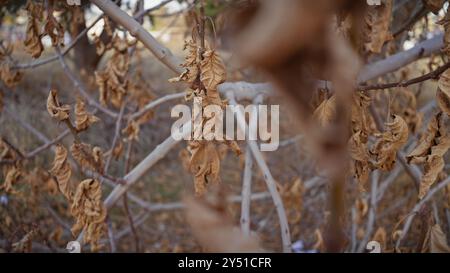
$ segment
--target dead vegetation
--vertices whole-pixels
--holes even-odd
[[[449,150],[450,146],[450,84],[448,2],[443,0],[405,1],[383,0],[380,6],[369,6],[363,1],[340,0],[220,1],[211,0],[185,1],[178,12],[167,14],[166,2],[150,8],[138,0],[134,8],[108,1],[83,1],[81,7],[61,1],[29,1],[15,12],[8,10],[0,18],[24,37],[8,36],[2,24],[0,44],[0,252],[65,252],[68,241],[80,241],[83,251],[120,252],[179,252],[202,251],[227,252],[367,252],[376,240],[382,252],[449,252],[450,206]],[[277,151],[262,153],[255,141],[199,140],[178,141],[170,137],[170,108],[177,103],[195,104],[200,97],[200,110],[212,105],[221,109],[234,104],[280,104],[280,141]],[[201,117],[200,124],[223,123],[220,116]],[[170,35],[168,48],[151,34]],[[94,4],[104,13],[93,19],[89,11]],[[237,126],[245,127],[250,121],[242,112]],[[99,61],[82,61],[93,53]],[[175,24],[183,33],[170,33]],[[185,22],[175,23],[184,16]],[[95,27],[101,21],[104,27]]]

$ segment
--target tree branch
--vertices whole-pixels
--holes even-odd
[[[241,229],[244,235],[249,237],[250,233],[250,211],[251,199],[250,201],[251,191],[252,175],[253,159],[251,153],[250,147],[247,147],[245,157],[245,165],[243,177],[242,195],[241,210],[241,215],[240,219]]]
[[[440,75],[450,68],[450,62],[449,62],[434,70],[421,76],[405,81],[390,83],[371,85],[367,86],[361,85],[357,89],[361,91],[378,90],[398,87],[406,87],[415,84],[420,83],[427,80],[434,79],[438,79]]]
[[[291,252],[291,241],[289,227],[286,214],[282,200],[280,195],[276,187],[276,183],[257,145],[255,141],[247,141],[247,145],[249,146],[254,158],[260,169],[263,174],[263,176],[269,191],[272,197],[273,202],[278,215],[280,225],[280,229],[283,246],[283,251],[289,253]],[[248,127],[245,120],[245,116],[240,108],[236,113],[238,125],[244,133]],[[227,93],[227,97],[231,105],[236,105],[237,103],[232,92]]]

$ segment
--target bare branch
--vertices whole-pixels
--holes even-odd
[[[375,222],[376,217],[377,197],[377,192],[380,173],[377,169],[376,171],[373,172],[372,177],[371,185],[370,200],[370,207],[369,209],[367,222],[366,229],[364,237],[361,241],[357,251],[359,253],[363,252],[364,249],[372,234],[373,229]]]
[[[283,251],[290,253],[291,251],[291,241],[289,227],[286,214],[282,200],[280,195],[277,190],[275,181],[256,143],[252,141],[247,141],[247,144],[250,148],[255,160],[263,174],[264,179],[271,195],[274,203],[275,208],[277,212],[280,224],[280,228],[283,245]],[[244,132],[247,127],[244,115],[239,108],[236,114],[239,128]],[[231,105],[236,105],[237,103],[232,92],[226,93]]]
[[[110,150],[111,150],[111,153],[109,154],[104,167],[104,172],[105,174],[109,172],[108,171],[113,155],[112,151],[113,151],[117,144],[117,142],[120,137],[120,131],[123,117],[125,109],[126,103],[127,102],[124,102],[121,107],[119,114],[116,121],[115,131],[113,139]]]
[[[398,87],[406,87],[415,84],[420,83],[427,80],[434,79],[438,79],[440,75],[450,68],[450,62],[449,62],[441,66],[435,70],[421,76],[405,81],[391,83],[379,84],[367,86],[362,85],[357,88],[361,91],[378,90],[391,88]]]
[[[251,201],[250,203],[251,189],[252,175],[253,159],[251,153],[250,147],[247,147],[245,157],[245,165],[243,177],[242,193],[241,214],[240,219],[241,229],[244,235],[249,236],[250,234],[250,207]]]

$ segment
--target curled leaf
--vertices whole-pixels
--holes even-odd
[[[430,233],[430,252],[433,253],[450,253],[450,247],[447,242],[447,238],[440,225],[436,224],[431,228]]]
[[[106,210],[101,199],[101,185],[98,180],[92,179],[85,179],[77,187],[71,206],[71,213],[76,218],[76,222],[72,228],[72,233],[76,234],[82,230],[85,230],[84,242],[91,244],[91,250],[95,252],[99,250],[101,246],[99,242],[105,228]]]
[[[64,45],[64,29],[62,26],[56,19],[53,15],[49,10],[46,20],[45,28],[45,32],[49,35],[51,39],[52,45],[56,47],[57,46],[63,47]]]
[[[52,117],[61,121],[65,120],[69,118],[70,109],[70,105],[61,105],[58,99],[56,90],[51,90],[47,99],[47,110],[51,117]]]
[[[101,149],[97,147],[92,148],[91,145],[83,143],[75,143],[71,146],[70,150],[75,160],[80,164],[82,168],[86,168],[92,170],[102,173],[103,169],[103,155]]]
[[[189,147],[191,154],[190,167],[190,171],[194,176],[194,183],[196,195],[200,196],[204,194],[206,190],[206,186],[209,182],[216,183],[220,181],[219,173],[220,169],[220,159],[214,143],[207,141],[198,141],[190,143]]]
[[[105,106],[109,101],[115,108],[120,108],[120,107],[127,92],[129,82],[125,76],[128,71],[130,63],[129,55],[127,50],[128,46],[126,39],[122,39],[117,35],[113,37],[112,46],[114,52],[103,70],[95,72],[96,83],[99,87],[100,101]]]
[[[4,183],[1,185],[0,186],[0,190],[2,190],[6,193],[11,194],[15,194],[19,193],[13,188],[13,186],[21,175],[20,169],[15,166],[11,166],[13,167],[8,168],[6,172]]]
[[[392,36],[389,30],[392,14],[393,0],[386,0],[382,1],[381,5],[373,5],[368,8],[368,11],[365,17],[366,28],[365,31],[366,36],[365,49],[368,51],[375,53],[380,53],[383,45],[388,41],[392,39]]]
[[[450,135],[448,135],[443,120],[443,113],[439,113],[431,119],[428,125],[427,131],[421,138],[418,145],[407,157],[409,163],[424,164],[424,174],[421,179],[419,194],[419,198],[423,198],[428,192],[430,188],[439,178],[441,173],[444,169],[445,165],[444,157],[450,148]]]
[[[436,99],[441,110],[449,116],[450,116],[450,69],[447,69],[440,77],[438,83],[438,89],[436,95]]]
[[[1,55],[0,58],[0,79],[4,82],[7,87],[13,87],[17,85],[22,78],[23,74],[21,71],[17,70],[13,70],[11,69],[11,65],[9,61],[1,61],[1,59]]]
[[[140,126],[138,122],[134,120],[130,120],[127,125],[123,130],[122,128],[122,133],[127,136],[127,138],[129,141],[134,140],[138,141],[139,139]]]
[[[100,119],[93,115],[87,112],[85,108],[85,103],[82,99],[82,98],[78,97],[77,100],[75,107],[75,118],[76,116],[75,124],[77,131],[82,131],[87,129],[91,125],[94,123],[99,121]]]
[[[380,135],[380,139],[378,141],[375,145],[371,152],[375,157],[374,166],[382,170],[389,171],[393,168],[396,161],[397,152],[407,141],[409,132],[408,131],[408,126],[405,121],[401,116],[397,115],[392,115],[392,122],[386,123],[386,131]]]
[[[72,194],[73,194],[70,183],[71,172],[72,172],[70,165],[67,161],[68,152],[65,147],[60,144],[57,144],[55,150],[55,157],[53,162],[53,166],[50,172],[56,178],[58,185],[59,189],[64,196],[70,201],[72,200]]]
[[[44,49],[43,45],[41,41],[41,36],[39,30],[39,21],[41,20],[43,12],[43,7],[39,4],[34,1],[28,0],[26,8],[28,12],[28,22],[26,31],[26,35],[24,43],[26,51],[34,58],[39,58],[42,53]]]

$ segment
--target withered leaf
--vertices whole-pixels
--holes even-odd
[[[2,61],[0,64],[0,79],[4,82],[6,86],[11,88],[12,87],[16,86],[22,78],[23,74],[21,71],[17,70],[13,70],[11,69],[11,65],[9,61]],[[1,60],[1,55],[0,57],[0,62]]]
[[[45,32],[50,36],[52,43],[52,45],[56,47],[57,46],[63,47],[64,45],[64,29],[62,25],[58,22],[51,12],[48,12],[47,19],[46,17]]]
[[[137,121],[133,120],[130,120],[127,124],[127,125],[123,130],[122,128],[122,133],[128,137],[126,138],[130,141],[133,140],[138,141],[139,139],[140,125]]]
[[[374,166],[382,170],[389,171],[394,167],[396,160],[397,151],[407,142],[408,138],[408,126],[405,121],[401,116],[397,115],[392,115],[392,122],[386,123],[386,131],[382,133],[379,139],[375,145],[371,152],[375,157]]]
[[[80,164],[82,168],[86,168],[92,170],[102,173],[103,171],[103,154],[100,148],[96,147],[92,148],[92,146],[88,144],[82,143],[78,143],[74,142],[71,147],[70,150],[75,160]]]
[[[71,171],[72,173],[71,167],[67,160],[68,153],[65,147],[58,143],[55,148],[55,156],[52,169],[50,171],[51,174],[56,177],[59,189],[61,192],[69,201],[72,200],[72,194],[73,194],[70,183]]]
[[[219,174],[220,170],[220,158],[214,143],[207,141],[196,141],[190,143],[191,160],[190,161],[190,171],[194,176],[194,182],[196,195],[200,196],[204,194],[206,190],[206,185],[210,182],[214,183],[218,183],[220,180]]]
[[[102,70],[96,71],[95,74],[96,83],[99,87],[100,99],[101,104],[106,106],[109,101],[115,108],[120,108],[126,95],[129,82],[125,77],[128,71],[130,64],[130,58],[127,50],[128,46],[126,39],[122,39],[117,35],[113,37],[112,46],[114,50],[113,55],[108,60],[106,67]]]
[[[75,107],[75,118],[76,116],[75,124],[77,131],[82,131],[88,129],[90,125],[94,123],[99,121],[100,119],[86,111],[85,103],[81,97],[77,97],[77,101]]]
[[[353,174],[357,179],[359,187],[361,191],[365,191],[365,186],[369,178],[370,172],[371,171],[369,163],[370,158],[369,151],[367,145],[367,137],[362,137],[362,132],[358,131],[350,138],[349,143],[349,152],[352,159],[351,170]]]
[[[327,99],[326,99],[318,106],[314,112],[313,117],[318,121],[319,125],[324,127],[331,123],[335,117],[336,115],[336,96],[333,96]]]
[[[436,224],[431,228],[430,233],[430,252],[433,253],[450,253],[450,247],[447,242],[447,238],[440,225]]]
[[[441,111],[430,120],[426,133],[421,138],[418,145],[407,157],[409,163],[424,164],[424,174],[421,179],[419,194],[419,198],[423,198],[428,192],[430,188],[438,179],[445,166],[444,156],[450,148],[450,136],[448,135],[443,122],[443,115]]]
[[[207,90],[217,90],[217,86],[222,83],[226,80],[226,70],[224,65],[221,59],[215,50],[209,49],[203,55],[204,59],[200,62],[201,72],[201,76],[200,78],[202,82]]]
[[[28,12],[28,22],[26,31],[26,35],[24,43],[26,51],[34,58],[39,58],[42,53],[44,49],[43,45],[41,41],[41,36],[39,30],[39,22],[42,17],[43,9],[42,5],[34,1],[28,0],[26,8]]]
[[[84,242],[90,243],[92,252],[94,252],[99,250],[101,246],[99,241],[104,232],[106,215],[106,209],[103,204],[101,197],[102,196],[101,185],[98,180],[92,179],[86,179],[78,184],[71,206],[71,213],[76,218],[76,222],[71,230],[74,235],[83,230],[85,231]]]
[[[56,90],[51,90],[47,99],[47,110],[51,117],[55,118],[61,121],[65,120],[69,118],[70,108],[72,108],[68,105],[61,105],[58,99]]]
[[[384,43],[392,39],[392,36],[389,30],[392,14],[393,0],[386,0],[382,1],[381,5],[373,5],[368,8],[368,11],[365,17],[366,28],[365,33],[367,40],[365,44],[365,50],[375,53],[380,53]]]
[[[438,83],[438,89],[436,95],[436,99],[441,110],[449,116],[450,116],[450,69],[447,69],[440,77]]]
[[[7,168],[4,182],[1,186],[0,184],[0,190],[4,190],[5,193],[11,194],[15,194],[19,193],[13,188],[13,186],[21,175],[21,173],[20,169],[15,166],[11,166],[13,167]]]

